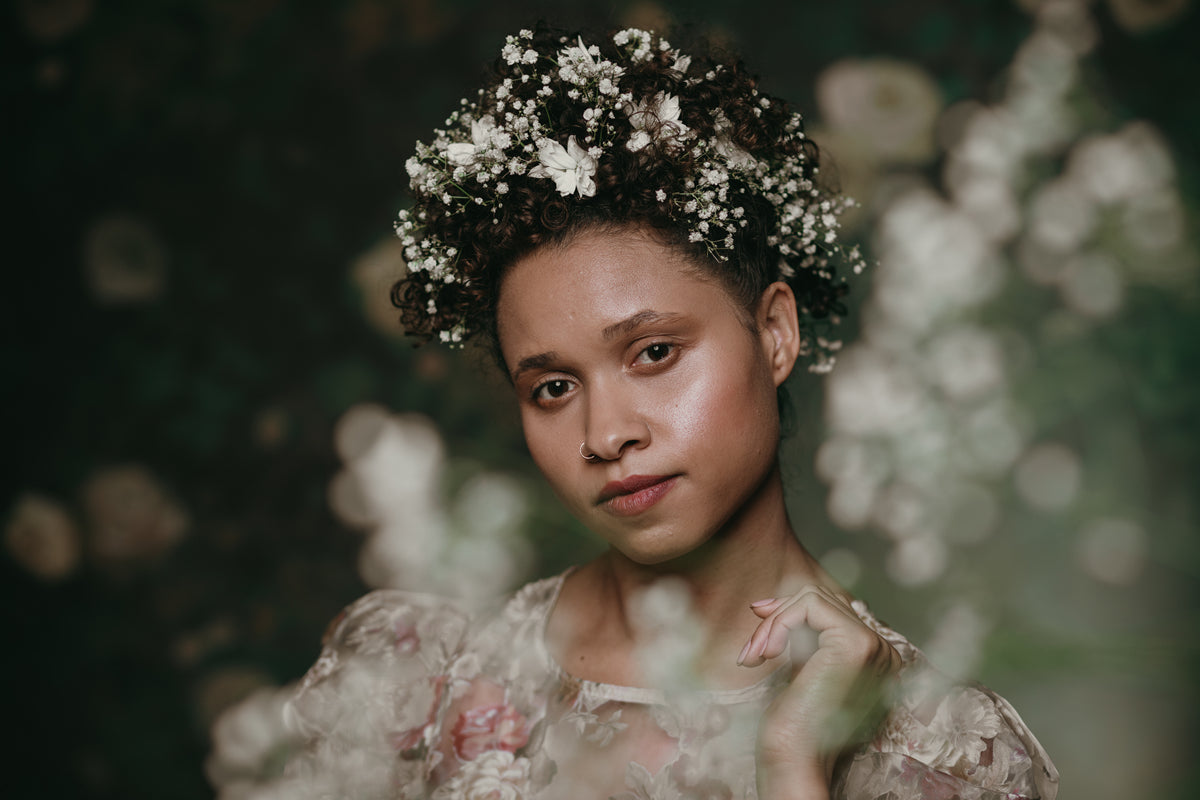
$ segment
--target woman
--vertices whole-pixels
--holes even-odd
[[[332,627],[323,653],[291,706],[293,721],[312,744],[291,771],[296,787],[334,796],[640,798],[1052,798],[1058,774],[1009,704],[981,687],[954,686],[940,679],[905,638],[882,625],[829,576],[801,545],[787,518],[778,459],[780,390],[799,359],[827,371],[838,344],[827,338],[845,286],[835,265],[858,272],[862,259],[836,242],[837,216],[846,204],[817,186],[817,152],[784,102],[760,94],[739,63],[681,53],[655,35],[631,29],[593,42],[540,29],[508,38],[492,80],[407,164],[417,205],[397,222],[411,272],[393,291],[409,332],[456,343],[478,334],[487,339],[516,390],[526,440],[536,463],[567,507],[611,546],[598,560],[525,587],[495,613],[469,616],[442,600],[399,592],[375,592],[348,608]]]

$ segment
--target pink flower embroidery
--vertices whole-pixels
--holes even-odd
[[[424,721],[420,725],[392,734],[391,741],[393,748],[402,754],[409,753],[421,745],[424,740],[427,729],[434,723],[446,683],[446,677],[437,675],[432,681],[434,692],[432,703]]]
[[[510,704],[493,704],[474,707],[460,714],[452,730],[454,750],[460,759],[470,762],[485,751],[494,750],[514,752],[527,743],[529,738],[529,727],[527,719]]]
[[[397,654],[406,656],[414,653],[420,648],[420,640],[415,625],[403,619],[398,619],[393,623],[394,644]]]
[[[921,800],[957,800],[961,797],[959,789],[962,785],[960,781],[945,773],[932,769],[927,765],[914,759],[905,757],[902,763],[901,777],[905,783],[910,785],[914,783],[919,787]]]

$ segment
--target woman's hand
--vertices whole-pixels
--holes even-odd
[[[767,709],[760,724],[758,744],[758,781],[761,800],[822,800],[827,797],[834,764],[839,754],[868,735],[883,709],[891,678],[903,663],[896,649],[862,622],[847,601],[822,586],[809,585],[789,597],[759,601],[750,607],[762,620],[739,656],[738,664],[755,667],[790,650],[798,668],[790,683]]]

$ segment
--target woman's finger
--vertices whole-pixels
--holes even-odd
[[[766,660],[779,656],[793,644],[799,645],[798,655],[815,651],[817,642],[808,641],[812,636],[796,643],[797,632],[808,630],[815,631],[817,635],[827,630],[843,628],[860,629],[863,635],[875,636],[862,623],[851,607],[841,598],[822,587],[810,585],[789,598],[753,608],[756,613],[770,612],[753,634],[740,662],[747,666],[757,666]]]

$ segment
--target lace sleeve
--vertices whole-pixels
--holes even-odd
[[[893,708],[872,742],[854,755],[835,782],[835,798],[848,800],[1055,800],[1059,775],[1043,749],[1008,701],[981,686],[946,686],[943,680],[925,675],[917,679],[923,686]],[[912,665],[924,673],[933,670]]]
[[[899,694],[872,741],[839,765],[835,779],[833,796],[841,800],[1056,800],[1059,776],[1048,755],[1014,709],[1006,700],[983,686],[957,684],[930,666],[921,652],[904,637],[878,620],[860,601],[853,604],[861,619],[896,648],[903,661]]]
[[[440,756],[433,745],[445,701],[446,674],[462,644],[470,620],[442,598],[392,591],[376,591],[348,606],[328,627],[319,658],[301,682],[285,711],[287,725],[306,745],[287,766],[288,798],[414,798],[427,796],[429,778]]]

